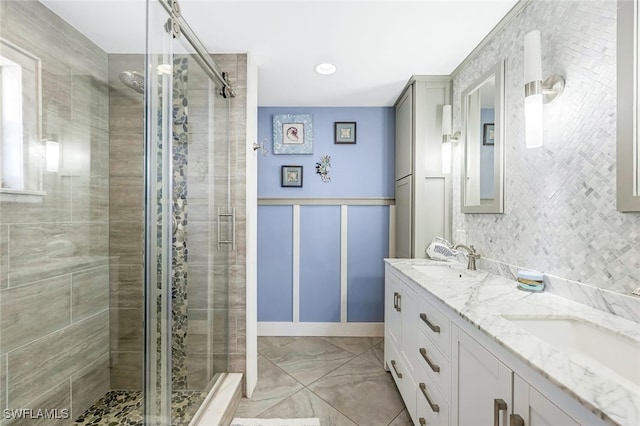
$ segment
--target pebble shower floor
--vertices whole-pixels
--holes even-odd
[[[88,426],[143,426],[143,395],[141,391],[114,390],[109,392],[77,418],[74,424]],[[181,426],[188,425],[207,395],[206,392],[196,391],[173,391],[172,396],[172,425]]]

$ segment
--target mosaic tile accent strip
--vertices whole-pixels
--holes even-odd
[[[616,1],[532,1],[464,67],[453,77],[454,129],[461,129],[461,91],[501,59],[506,58],[506,198],[504,214],[463,214],[460,210],[460,145],[453,163],[453,229],[467,229],[467,238],[484,258],[495,259],[509,265],[517,265],[628,296],[640,282],[640,213],[617,213],[615,196],[616,186]],[[545,107],[544,147],[536,149],[525,149],[523,107],[523,36],[534,28],[541,30],[544,74],[560,73],[566,77],[565,94]]]
[[[173,162],[173,214],[174,222],[172,268],[173,275],[172,286],[172,389],[177,390],[186,390],[188,376],[186,343],[188,324],[187,281],[188,250],[185,236],[187,223],[188,127],[188,106],[187,93],[188,71],[188,57],[174,58],[173,67]]]
[[[109,392],[75,420],[75,425],[94,426],[106,425],[115,426],[140,426],[144,425],[143,393],[139,391],[117,390]],[[174,391],[172,395],[171,418],[171,424],[177,426],[188,425],[200,406],[205,400],[206,392],[194,391]]]

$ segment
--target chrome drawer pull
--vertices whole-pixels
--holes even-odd
[[[396,292],[394,292],[394,308],[397,312],[398,308],[398,295],[400,295]]]
[[[502,399],[494,399],[494,426],[499,426],[499,415],[500,411],[505,410],[507,410],[507,406],[506,402]]]
[[[395,360],[391,360],[391,364],[398,378],[401,379],[402,377],[402,373],[398,371],[396,366],[396,362]]]
[[[427,401],[429,405],[433,412],[438,412],[440,411],[439,406],[438,404],[434,404],[428,394],[426,390],[426,386],[424,382],[419,384],[420,389]]]
[[[429,366],[434,372],[439,373],[440,371],[440,367],[434,363],[433,362],[428,356],[425,348],[421,348],[419,349],[420,353]]]
[[[402,295],[400,294],[398,294],[398,298],[397,311],[400,312],[401,312],[401,305]]]
[[[421,417],[420,416],[419,421],[420,426],[426,426],[427,424],[425,418]]]
[[[427,318],[426,314],[424,313],[420,313],[420,317],[427,325],[432,331],[436,333],[440,333],[440,327],[431,323]]]

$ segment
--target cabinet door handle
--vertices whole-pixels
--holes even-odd
[[[519,415],[517,414],[514,414],[510,415],[510,426],[525,426],[525,422],[523,418]]]
[[[419,386],[421,391],[428,403],[433,412],[440,412],[439,405],[432,402],[431,399],[426,390],[426,384],[424,383],[419,383]]]
[[[397,312],[398,306],[398,293],[396,292],[394,292],[394,308]]]
[[[398,298],[397,311],[400,312],[401,312],[401,305],[402,295],[400,294],[398,294]]]
[[[396,366],[396,362],[395,360],[391,360],[391,364],[398,378],[401,379],[402,377],[402,373],[398,371],[397,367]]]
[[[440,367],[431,360],[428,356],[425,348],[420,348],[419,351],[421,355],[427,363],[432,370],[434,372],[439,373],[440,371]]]
[[[426,420],[425,418],[421,417],[420,416],[419,421],[420,426],[425,426],[427,425]]]
[[[431,323],[427,318],[426,314],[424,313],[420,313],[420,317],[427,325],[432,331],[436,333],[440,333],[440,327]]]
[[[499,415],[500,411],[505,410],[507,410],[507,406],[506,402],[502,399],[494,399],[494,426],[499,426]]]

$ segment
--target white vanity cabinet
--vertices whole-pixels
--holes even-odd
[[[509,410],[511,409],[512,371],[503,363],[464,332],[454,327],[454,346],[453,351],[456,364],[452,377],[455,391],[453,400],[455,409],[451,416],[454,424],[462,426],[493,425],[508,425]]]
[[[385,276],[385,364],[391,373],[402,396],[410,416],[415,424],[441,425],[445,426],[449,425],[450,374],[450,321],[421,296],[416,292],[417,288],[403,280],[401,276],[387,266]]]
[[[462,426],[494,425],[501,426],[557,426],[604,425],[602,421],[511,353],[435,297],[421,285],[417,284],[387,263],[385,269],[386,300],[385,323],[385,363],[396,383],[415,425]]]
[[[414,320],[412,325],[410,319],[415,316],[415,305],[417,296],[414,289],[404,283],[400,276],[386,268],[385,279],[385,339],[384,343],[385,349],[384,354],[385,364],[394,379],[412,419],[416,422],[415,415],[415,358],[412,353],[412,346],[416,343],[414,338],[417,328],[417,324]]]
[[[514,409],[515,416],[519,416],[518,420],[522,419],[520,425],[533,426],[553,426],[557,425],[568,426],[579,426],[579,424],[567,414],[554,404],[518,375],[515,373],[513,379]],[[515,426],[519,426],[516,421]]]

